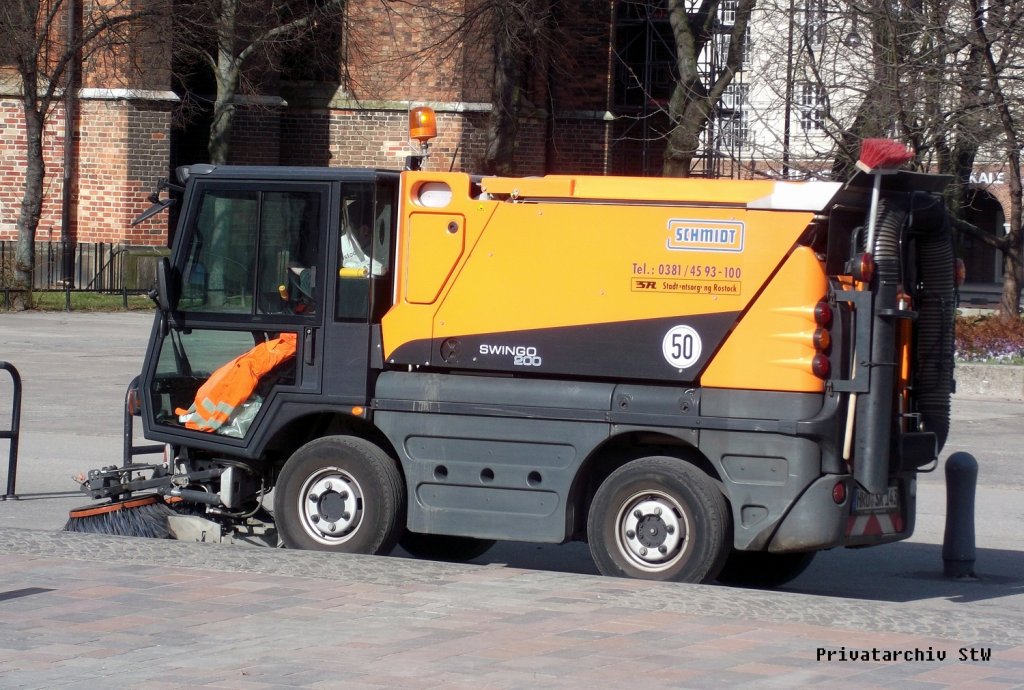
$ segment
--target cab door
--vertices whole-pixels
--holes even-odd
[[[393,302],[394,276],[392,260],[396,238],[395,224],[399,177],[397,173],[379,172],[357,176],[353,171],[341,181],[337,207],[338,221],[329,243],[331,255],[335,262],[327,292],[331,314],[325,321],[325,342],[330,343],[330,355],[324,362],[324,400],[340,408],[367,405],[376,372],[382,367],[380,341],[380,319]]]
[[[323,350],[319,346],[323,325],[328,227],[332,221],[331,182],[259,182],[224,179],[203,179],[192,182],[173,256],[174,275],[179,279],[176,307],[155,324],[141,383],[146,437],[213,449],[231,445],[240,456],[254,455],[260,441],[274,431],[269,420],[281,420],[280,409],[320,394]]]

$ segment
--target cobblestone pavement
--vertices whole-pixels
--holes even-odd
[[[976,508],[979,580],[963,582],[940,578],[945,504],[942,471],[922,475],[918,490],[918,523],[912,540],[873,549],[827,551],[783,591],[772,592],[598,578],[584,545],[499,545],[473,565],[60,533],[69,509],[88,502],[69,478],[75,473],[120,461],[123,395],[127,383],[138,371],[153,316],[136,314],[26,314],[0,316],[0,357],[18,365],[26,384],[17,500],[0,501],[0,688],[416,688],[598,688],[817,687],[831,683],[857,688],[1024,688],[1024,466],[1019,459],[1024,402],[954,398],[954,428],[943,455],[962,449],[977,454],[981,467]],[[10,388],[0,375],[0,429],[9,415]],[[8,477],[0,460],[0,487]]]
[[[0,528],[0,688],[132,687],[315,688],[623,688],[639,682],[645,687],[797,687],[839,682],[852,687],[905,688],[1024,688],[1024,627],[1018,614],[989,607],[982,616],[970,601],[953,608],[946,601],[881,602],[705,586],[657,584],[584,575],[433,562]]]

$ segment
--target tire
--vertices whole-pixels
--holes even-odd
[[[737,551],[733,550],[730,554],[717,578],[719,583],[731,586],[768,589],[784,585],[802,574],[811,563],[816,552],[788,553],[779,554],[763,552]]]
[[[399,546],[415,558],[455,562],[465,562],[481,556],[495,545],[496,541],[470,537],[427,534],[406,531],[399,540]]]
[[[678,458],[658,456],[634,460],[614,471],[599,487],[592,502],[588,517],[588,539],[592,556],[599,571],[604,575],[666,581],[700,583],[714,581],[728,554],[731,537],[731,517],[724,497],[712,479],[698,468]]]
[[[386,554],[392,550],[404,526],[405,500],[404,484],[395,461],[378,447],[360,438],[345,436],[332,436],[315,440],[299,448],[284,465],[275,489],[274,512],[278,533],[287,548],[366,554]]]

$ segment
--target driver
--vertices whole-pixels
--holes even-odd
[[[305,267],[298,265],[289,267],[288,276],[289,287],[281,285],[280,290],[283,299],[287,300],[294,314],[311,314],[315,312],[314,292],[315,288],[315,267]]]

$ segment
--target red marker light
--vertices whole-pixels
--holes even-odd
[[[832,491],[832,497],[834,502],[838,505],[840,505],[845,502],[847,493],[845,483],[841,481],[835,484]]]
[[[826,327],[831,323],[832,317],[832,309],[827,302],[821,301],[816,304],[814,311],[814,318],[816,323],[820,326]]]
[[[831,371],[831,364],[829,359],[825,354],[817,353],[812,359],[811,364],[811,368],[814,375],[824,380],[829,378]]]

